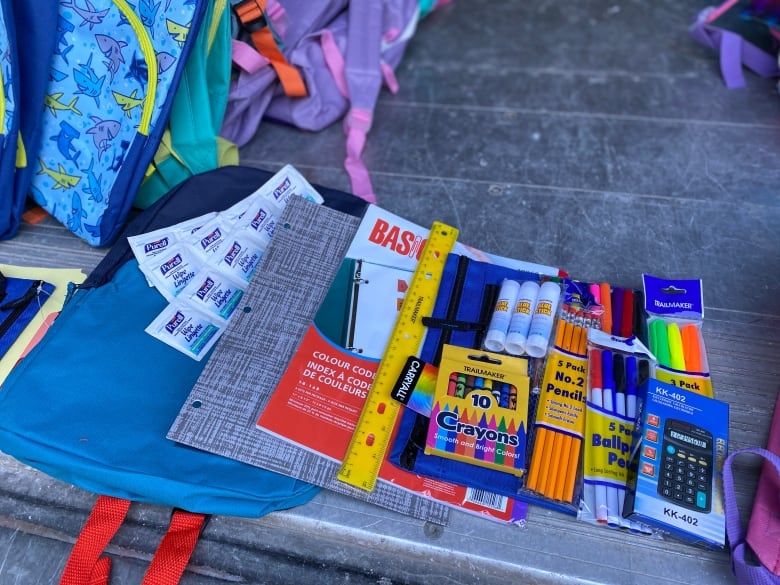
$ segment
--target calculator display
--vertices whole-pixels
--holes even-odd
[[[695,425],[683,421],[669,419],[665,422],[661,455],[661,470],[658,485],[658,493],[664,498],[689,509],[707,513],[711,510],[713,462],[713,438],[710,432]]]

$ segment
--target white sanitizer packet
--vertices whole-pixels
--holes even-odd
[[[223,331],[226,324],[213,316],[199,310],[194,307],[177,302],[169,304],[144,331],[199,362],[216,342]]]
[[[201,268],[203,262],[191,248],[177,244],[168,249],[167,253],[159,255],[143,265],[142,269],[152,283],[168,301],[172,301],[185,287]]]

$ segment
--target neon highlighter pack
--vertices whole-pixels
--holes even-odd
[[[638,422],[633,436],[627,493],[623,513],[625,517],[651,525],[660,533],[707,549],[722,549],[725,544],[725,522],[721,472],[727,454],[729,409],[728,404],[651,378],[640,389]]]
[[[703,289],[701,280],[664,279],[644,274],[643,279],[645,298],[645,309],[648,316],[647,325],[650,349],[658,363],[655,378],[685,389],[713,398],[713,392],[706,351],[702,334],[703,312]]]

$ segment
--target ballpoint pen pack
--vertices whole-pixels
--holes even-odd
[[[627,474],[632,438],[637,410],[637,394],[639,385],[649,378],[652,364],[648,349],[635,337],[624,338],[593,329],[588,332],[588,383],[583,464],[583,488],[578,519],[614,528],[622,528],[637,532],[652,532],[640,523],[630,521],[622,516],[622,509],[625,498]]]
[[[728,404],[650,377],[639,389],[637,423],[633,435],[626,497],[623,512],[627,518],[653,526],[658,533],[709,549],[721,549],[725,544],[725,518],[723,502],[722,467],[727,454],[729,413]]]
[[[703,311],[703,289],[701,280],[664,279],[644,274],[643,279],[650,349],[659,364],[655,375],[657,379],[690,391],[712,397],[713,392],[706,351],[702,335]]]
[[[445,345],[443,349],[424,453],[454,459],[520,476],[525,473],[525,457],[530,379],[527,375],[527,359],[450,345]]]

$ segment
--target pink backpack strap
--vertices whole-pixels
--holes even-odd
[[[233,63],[243,71],[251,74],[268,65],[269,61],[247,43],[234,39],[232,41],[231,55]]]
[[[376,199],[368,172],[362,159],[367,134],[372,124],[374,110],[383,81],[380,65],[380,49],[382,37],[382,3],[375,0],[351,0],[350,5],[347,44],[345,63],[345,75],[351,106],[344,120],[344,125],[346,136],[346,153],[345,168],[350,177],[353,193],[367,201],[375,203]]]

